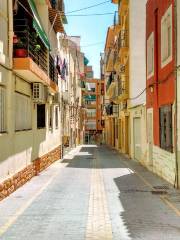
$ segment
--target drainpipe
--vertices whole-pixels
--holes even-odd
[[[12,1],[10,0],[7,2],[8,6],[8,22],[9,20],[8,24],[9,32],[8,30],[9,42],[8,50],[9,60],[9,64],[10,68],[12,68],[13,62],[12,57],[13,59],[12,53],[13,55],[13,34],[14,36],[13,27],[13,8]]]
[[[176,163],[175,176],[174,187],[179,188],[179,176],[178,155],[178,118],[178,99],[177,101],[178,93],[178,88],[177,84],[178,74],[178,61],[177,57],[178,51],[178,42],[177,35],[178,37],[177,28],[177,20],[178,22],[177,15],[177,0],[175,0],[174,3],[174,21],[175,27],[174,25],[175,31],[175,48],[174,46],[175,54],[175,165]]]

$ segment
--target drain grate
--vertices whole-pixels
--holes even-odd
[[[154,190],[150,192],[155,195],[160,195],[167,194],[167,191],[163,190]]]
[[[169,187],[165,185],[161,185],[163,186],[154,186],[153,188],[157,190],[169,190]]]

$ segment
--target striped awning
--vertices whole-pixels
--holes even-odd
[[[37,11],[36,6],[34,2],[34,0],[28,0],[28,2],[34,17],[33,20],[33,26],[36,31],[38,34],[40,38],[46,47],[46,48],[50,49],[50,45],[47,34],[46,33],[42,25]]]

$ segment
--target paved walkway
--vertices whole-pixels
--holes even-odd
[[[176,191],[166,182],[154,175],[136,162],[128,160],[125,156],[119,154],[115,151],[102,146],[97,148],[95,145],[84,145],[70,151],[62,162],[58,161],[41,174],[33,179],[6,199],[0,202],[0,239],[5,240],[75,240],[122,240],[138,239],[147,240],[180,240],[180,193]]]

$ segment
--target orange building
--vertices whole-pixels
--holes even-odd
[[[85,69],[85,77],[86,75],[85,82],[85,88],[83,92],[83,104],[86,110],[85,119],[85,143],[91,143],[100,142],[101,140],[101,136],[104,124],[102,119],[103,113],[103,104],[104,86],[104,81],[103,81],[99,79],[92,78],[93,76],[92,66],[86,66]]]

